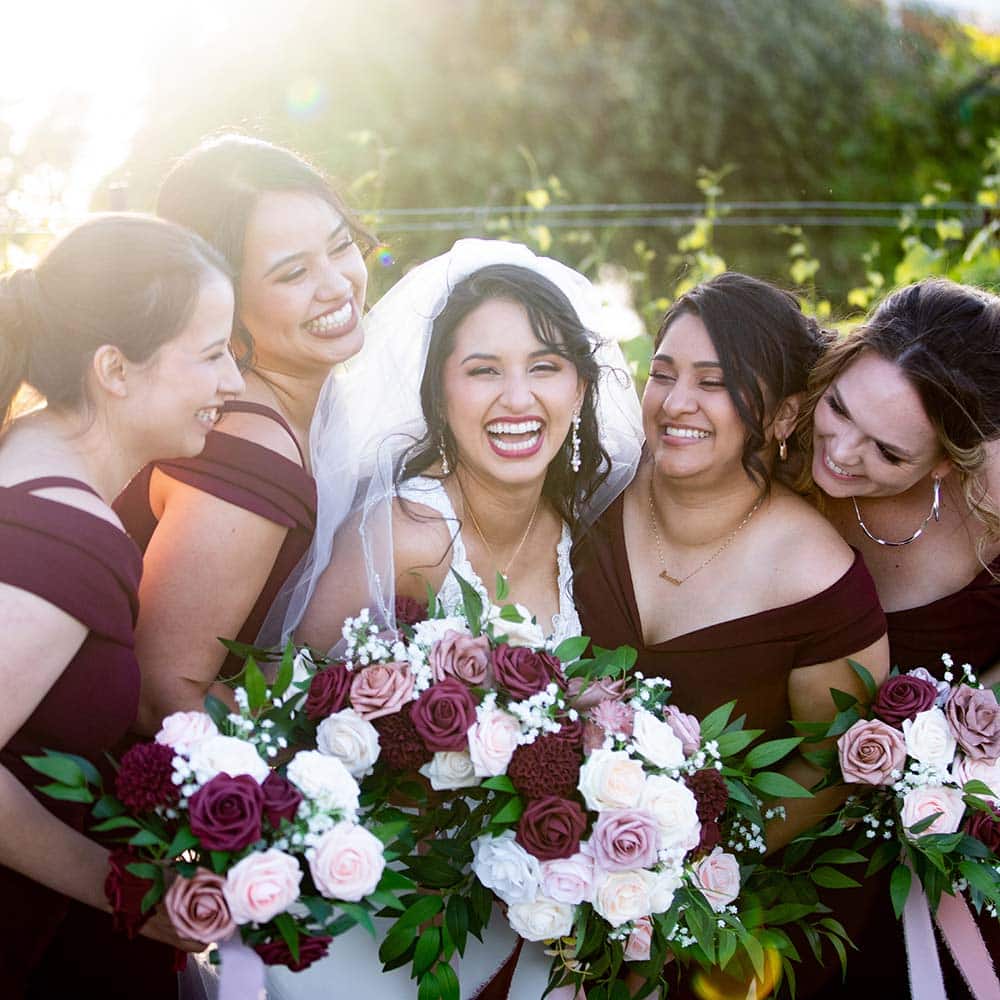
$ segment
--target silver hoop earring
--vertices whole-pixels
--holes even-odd
[[[871,540],[883,546],[896,547],[907,545],[919,538],[932,518],[936,522],[940,522],[940,494],[941,478],[936,476],[933,479],[933,493],[931,510],[917,529],[907,538],[900,540],[888,540],[875,535],[865,524],[862,518],[859,506],[856,498],[852,497],[858,525],[866,536]]]
[[[574,473],[579,472],[581,465],[580,443],[579,428],[581,421],[580,413],[576,412],[572,419],[571,445],[572,449],[570,465]]]
[[[441,465],[442,475],[447,476],[450,474],[451,470],[448,460],[444,433],[442,432],[439,441],[439,450]]]

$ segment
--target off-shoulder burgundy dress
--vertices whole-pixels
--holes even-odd
[[[713,625],[650,646],[645,643],[628,561],[623,524],[623,497],[619,497],[579,540],[573,550],[574,594],[584,633],[605,649],[627,644],[638,650],[636,668],[647,676],[666,677],[671,681],[671,704],[700,718],[731,699],[737,699],[736,714],[747,714],[747,728],[764,728],[763,740],[792,735],[788,722],[792,717],[787,691],[789,675],[794,669],[834,660],[866,648],[886,633],[886,623],[873,582],[860,554],[842,577],[826,589],[803,601]],[[805,998],[838,970],[835,957],[827,970],[805,963],[797,967],[799,997]]]
[[[195,458],[156,462],[155,467],[172,478],[286,527],[288,531],[265,584],[244,624],[234,638],[241,642],[253,643],[270,608],[285,581],[308,549],[315,529],[316,505],[316,482],[303,467],[256,443],[216,430],[208,435],[204,451]],[[136,476],[115,502],[114,507],[132,538],[144,552],[158,523],[149,500],[150,478],[154,465],[149,465]],[[270,407],[243,401],[230,401],[223,408],[224,412],[247,412],[261,415],[278,422],[295,441],[293,432],[282,416]],[[242,666],[242,659],[230,654],[220,670],[223,676],[235,675]]]
[[[30,790],[45,808],[78,831],[84,832],[91,806],[52,799],[37,789],[50,781],[23,762],[22,755],[40,755],[45,748],[78,754],[101,766],[104,753],[119,742],[136,718],[140,682],[133,641],[142,561],[134,543],[114,525],[85,511],[35,495],[32,491],[64,485],[93,492],[86,485],[71,479],[52,477],[0,488],[0,582],[33,593],[66,612],[89,629],[83,644],[24,724],[0,752],[2,765]],[[0,865],[0,996],[5,998],[70,996],[161,997],[177,996],[171,950],[144,940],[129,941],[111,931],[110,916],[74,901]]]

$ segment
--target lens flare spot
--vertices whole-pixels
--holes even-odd
[[[321,82],[313,78],[303,78],[292,82],[286,92],[286,106],[289,114],[294,117],[302,119],[311,117],[321,111],[326,101],[326,90]]]

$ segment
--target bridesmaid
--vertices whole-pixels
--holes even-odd
[[[6,998],[82,995],[155,998],[177,996],[171,950],[113,936],[104,887],[109,850],[83,834],[89,805],[54,800],[37,789],[48,781],[21,760],[46,748],[83,755],[100,766],[104,752],[121,740],[135,718],[140,686],[133,636],[142,559],[109,504],[136,469],[157,457],[199,453],[225,400],[244,387],[229,350],[234,297],[226,263],[201,239],[161,220],[123,215],[101,217],[83,224],[54,245],[35,271],[18,271],[0,282],[0,516],[0,630],[5,637],[0,682],[4,694],[0,723],[0,992]],[[14,397],[24,381],[46,398],[47,408],[8,421]],[[159,909],[141,928],[147,938],[192,950],[196,945],[178,941]]]
[[[846,541],[864,553],[887,617],[891,663],[905,670],[921,666],[943,679],[942,652],[952,655],[956,675],[964,662],[983,672],[1000,660],[1000,457],[995,446],[1000,434],[1000,299],[988,292],[933,278],[891,293],[854,334],[831,347],[814,369],[800,434],[812,461],[805,466],[819,491],[821,508]],[[898,926],[885,891],[868,908],[867,935],[855,938],[861,949],[848,961],[848,988],[867,987],[888,998],[909,996],[902,932],[886,933],[886,927]],[[944,948],[940,950],[950,996],[964,995],[965,987]],[[996,962],[1000,964],[1000,928],[988,917],[979,923]],[[983,681],[1000,681],[996,670]]]
[[[361,248],[371,244],[322,175],[292,152],[258,140],[232,135],[206,142],[183,157],[167,177],[159,194],[158,213],[201,234],[226,257],[236,275],[237,306],[234,339],[247,384],[245,396],[226,405],[222,419],[198,459],[158,463],[139,474],[115,505],[128,531],[144,551],[142,610],[135,638],[144,680],[138,730],[153,733],[163,716],[177,710],[200,709],[209,692],[233,705],[230,689],[214,681],[239,671],[243,658],[227,655],[217,636],[253,643],[268,610],[285,581],[309,546],[316,519],[316,490],[308,459],[308,432],[320,390],[331,369],[360,350],[367,274]]]
[[[737,699],[736,714],[746,713],[748,727],[765,729],[764,740],[789,735],[787,720],[832,720],[836,712],[829,688],[864,693],[846,658],[862,661],[879,680],[887,676],[888,660],[884,617],[864,562],[810,505],[774,479],[774,465],[788,459],[797,412],[810,368],[821,348],[821,333],[790,295],[762,281],[729,272],[703,283],[677,300],[667,313],[657,336],[642,408],[647,450],[634,481],[574,547],[575,593],[584,633],[605,649],[628,643],[638,650],[636,670],[671,679],[675,707],[701,717],[725,701]],[[785,800],[787,820],[774,822],[767,832],[769,850],[779,848],[841,801],[843,789],[830,789],[809,800]],[[808,788],[821,774],[797,756],[783,770]]]

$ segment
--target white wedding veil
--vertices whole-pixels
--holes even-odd
[[[552,281],[569,299],[583,325],[596,340],[595,358],[600,370],[595,399],[600,441],[612,464],[607,476],[580,513],[582,525],[592,522],[630,482],[638,462],[643,439],[638,399],[623,356],[611,330],[603,329],[605,312],[593,286],[583,275],[552,259],[538,256],[523,245],[500,241],[461,239],[448,252],[414,268],[383,296],[365,318],[365,344],[361,352],[323,386],[310,433],[312,466],[318,493],[317,528],[311,547],[269,614],[258,643],[275,646],[294,632],[331,557],[336,531],[347,520],[345,531],[358,532],[361,547],[353,546],[364,565],[335,565],[330,571],[364,577],[367,604],[377,625],[393,627],[395,593],[392,548],[392,504],[395,466],[401,454],[427,433],[420,402],[420,390],[433,324],[457,283],[490,264],[509,264],[529,269]],[[350,610],[355,615],[364,604]]]

